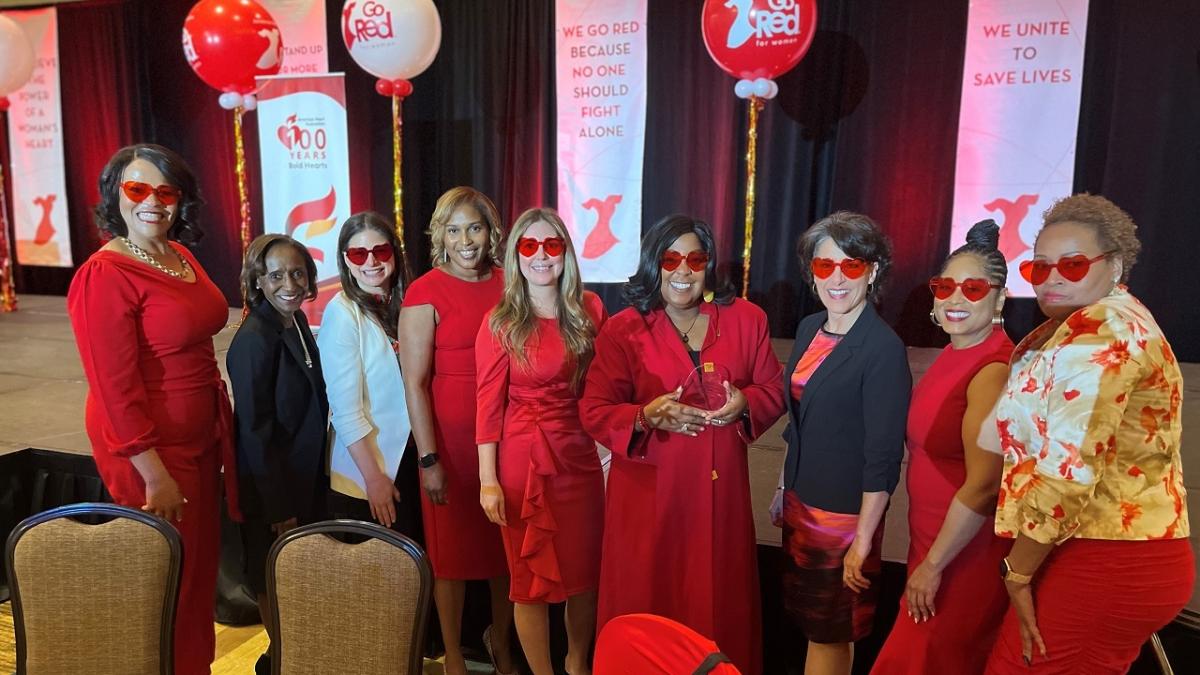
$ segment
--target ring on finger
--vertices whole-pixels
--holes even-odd
[[[681,428],[681,430],[685,433],[689,431],[689,425],[686,423],[684,423]]]

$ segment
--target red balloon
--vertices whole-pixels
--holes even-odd
[[[705,44],[711,57],[721,68],[734,77],[750,80],[761,78],[773,79],[794,67],[802,58],[812,42],[816,29],[816,0],[706,0],[702,12],[702,31]]]
[[[282,64],[283,48],[280,28],[269,12],[253,0],[201,0],[191,10],[185,20],[182,33],[183,51],[190,66],[205,83],[223,92],[251,93],[256,90],[255,76],[277,75]]]
[[[413,88],[411,81],[404,79],[398,79],[393,81],[394,91],[396,95],[402,98],[406,97],[412,94]]]
[[[392,81],[381,78],[376,81],[375,88],[376,92],[382,96],[391,97],[394,92],[394,87]]]

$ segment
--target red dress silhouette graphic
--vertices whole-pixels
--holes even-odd
[[[1023,194],[1013,202],[1003,198],[997,198],[982,206],[986,209],[993,212],[1000,211],[1005,217],[1000,227],[999,248],[1007,261],[1014,261],[1031,248],[1021,237],[1019,230],[1019,226],[1027,214],[1030,207],[1038,201],[1040,195],[1034,194]]]
[[[582,257],[588,259],[598,258],[606,253],[619,241],[612,232],[611,225],[611,220],[617,206],[622,200],[622,195],[609,195],[602,201],[592,197],[581,205],[586,209],[594,209],[598,215],[598,222],[586,238],[583,249]]]
[[[51,194],[44,196],[40,196],[33,199],[33,203],[41,208],[42,212],[39,223],[37,227],[33,241],[34,245],[44,245],[52,239],[55,233],[55,229],[51,222],[50,215],[52,211],[53,205],[57,198],[57,194]]]

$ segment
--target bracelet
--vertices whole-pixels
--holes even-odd
[[[481,485],[480,489],[481,495],[502,495],[503,493],[502,487],[498,485]]]
[[[642,428],[643,432],[648,432],[654,428],[649,423],[645,415],[645,410],[644,406],[638,408],[635,420]]]

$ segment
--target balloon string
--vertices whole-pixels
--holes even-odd
[[[745,196],[745,204],[743,254],[742,298],[748,298],[750,276],[754,221],[756,164],[757,126],[760,111],[765,104],[763,99],[757,96],[750,96],[749,119],[747,137],[748,141],[746,159],[746,168],[747,180]]]
[[[403,268],[406,275],[408,270],[404,232],[403,209],[402,152],[402,126],[401,107],[402,97],[396,94],[392,94],[393,168],[394,213],[396,234],[398,239]],[[407,282],[407,275],[404,279]]]
[[[250,206],[248,197],[246,173],[246,164],[243,139],[242,120],[244,110],[243,106],[237,106],[233,111],[235,154],[235,168],[237,179],[240,210],[240,235],[242,260],[244,261],[251,237]],[[243,319],[249,310],[243,297]]]
[[[7,313],[17,311],[18,302],[13,279],[12,252],[8,235],[7,207],[2,163],[0,163],[0,311]]]

